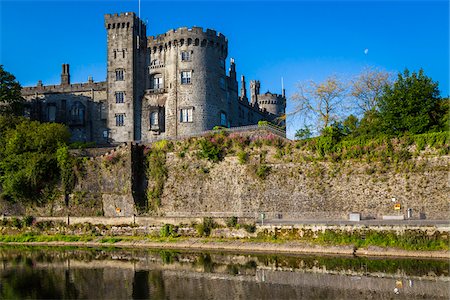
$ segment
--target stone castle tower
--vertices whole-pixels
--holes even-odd
[[[63,64],[60,85],[29,87],[23,89],[22,94],[29,101],[30,117],[44,121],[59,121],[67,124],[74,135],[74,140],[116,143],[128,141],[150,141],[163,138],[178,138],[194,135],[211,129],[216,126],[232,127],[256,124],[261,120],[274,121],[285,112],[286,96],[268,93],[260,95],[260,81],[250,81],[250,101],[247,99],[245,77],[242,77],[239,95],[235,60],[230,58],[228,73],[226,69],[226,61],[228,53],[228,41],[224,35],[210,29],[204,30],[200,27],[183,27],[155,36],[147,37],[145,24],[132,12],[118,14],[107,14],[104,18],[107,37],[107,73],[105,82],[94,83],[90,76],[88,83],[70,84],[69,64]],[[68,120],[69,116],[78,120],[75,125]]]

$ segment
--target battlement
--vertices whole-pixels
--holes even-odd
[[[145,26],[144,22],[137,17],[135,13],[131,12],[123,12],[125,13],[105,14],[104,16],[105,24],[105,28],[109,29],[132,28],[142,26],[146,27]]]
[[[39,94],[48,93],[61,93],[80,92],[84,92],[93,90],[95,91],[106,90],[107,86],[107,82],[89,82],[87,83],[78,83],[66,85],[48,85],[46,86],[38,84],[37,86],[23,87],[21,92],[22,96],[26,96],[33,95],[37,93]]]
[[[227,38],[221,33],[211,29],[204,30],[202,27],[197,27],[195,26],[191,28],[185,27],[181,27],[177,29],[172,29],[163,34],[155,36],[148,36],[148,42],[149,48],[159,45],[167,43],[168,48],[169,47],[183,40],[183,44],[198,46],[198,45],[205,46],[214,46],[222,48],[224,47],[227,48]]]

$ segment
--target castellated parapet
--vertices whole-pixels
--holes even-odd
[[[102,135],[84,135],[89,139],[101,143],[109,142],[148,141],[163,138],[173,138],[187,136],[208,130],[218,125],[226,127],[241,126],[255,124],[261,120],[273,121],[285,112],[282,104],[262,104],[257,97],[265,101],[264,95],[259,95],[259,80],[257,90],[251,89],[252,95],[250,104],[246,95],[239,97],[235,61],[231,59],[228,75],[226,69],[226,61],[228,54],[228,39],[221,33],[200,27],[184,27],[170,30],[163,34],[147,37],[145,24],[132,12],[116,14],[105,14],[104,21],[107,37],[107,73],[105,82],[94,83],[92,79],[82,84],[70,84],[69,64],[63,64],[60,85],[44,86],[41,82],[35,87],[24,88],[22,92],[32,106],[39,102],[40,108],[35,110],[29,115],[44,121],[62,121],[69,125],[64,118],[53,118],[55,108],[48,108],[46,102],[50,98],[57,102],[72,95],[90,92],[92,97],[87,102],[97,102],[99,97],[96,93],[104,94],[99,107],[104,125],[99,126]],[[86,123],[97,124],[98,115],[82,113]],[[57,108],[61,115],[74,113],[63,106],[61,101]],[[276,99],[277,103],[282,103],[283,96]],[[245,93],[245,81],[241,90]]]

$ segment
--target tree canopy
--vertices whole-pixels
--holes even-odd
[[[418,134],[439,129],[439,118],[437,112],[441,104],[441,100],[437,82],[435,82],[430,78],[425,75],[422,69],[417,73],[415,72],[410,73],[406,68],[403,73],[399,73],[396,82],[391,86],[387,85],[380,100],[379,106],[380,118],[382,122],[383,131],[389,134],[400,134],[406,132],[414,134]]]
[[[0,114],[5,115],[14,115],[18,116],[22,114],[23,104],[24,100],[21,95],[21,87],[14,76],[10,73],[4,70],[3,65],[0,65]]]

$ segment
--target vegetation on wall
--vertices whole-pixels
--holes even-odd
[[[163,141],[156,142],[151,145],[151,147],[144,149],[144,153],[146,158],[147,166],[146,171],[146,175],[149,180],[149,184],[147,194],[148,205],[147,209],[153,210],[157,210],[160,205],[161,201],[161,197],[163,192],[165,181],[167,177],[168,173],[166,165],[166,154],[168,150],[172,149],[173,145],[172,143],[165,140],[161,140]]]

